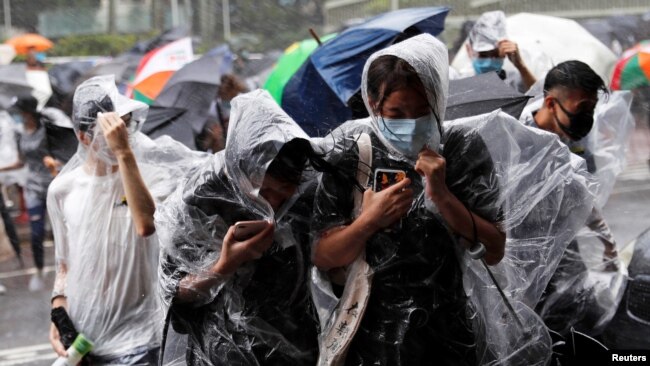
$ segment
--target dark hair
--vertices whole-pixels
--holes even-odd
[[[307,165],[308,159],[308,153],[313,150],[310,144],[306,139],[296,138],[284,144],[267,169],[266,173],[278,179],[298,185],[300,183],[303,171]]]
[[[374,60],[368,69],[367,82],[368,96],[377,103],[376,110],[381,111],[386,98],[395,91],[407,88],[414,88],[428,101],[426,88],[416,71],[408,62],[394,55],[383,55]],[[440,119],[434,108],[430,105],[431,112],[439,123],[438,128],[442,134],[442,128]],[[430,93],[434,99],[433,103],[436,104],[437,95],[432,91]]]
[[[377,110],[381,109],[386,98],[392,93],[397,90],[414,87],[421,90],[424,95],[425,88],[417,73],[412,66],[402,59],[393,55],[385,55],[379,57],[373,61],[368,70],[367,79],[368,97],[377,103]]]
[[[316,152],[308,140],[301,138],[296,138],[286,143],[280,150],[267,169],[266,173],[274,178],[297,185],[301,183],[303,171],[310,166],[316,171],[332,174],[342,181],[347,181],[353,184],[363,192],[364,188],[360,186],[355,177],[350,177],[344,174],[337,168],[325,160],[324,155]]]
[[[89,100],[82,104],[76,111],[74,121],[77,125],[79,130],[83,132],[89,132],[96,123],[97,114],[101,112],[105,113],[114,111],[114,106],[109,96],[105,95],[102,99],[98,101],[94,99]]]
[[[13,111],[18,111],[32,115],[37,128],[41,128],[41,115],[38,109],[38,101],[35,97],[30,94],[25,94],[17,97],[12,107]]]
[[[14,107],[22,112],[29,113],[34,115],[38,115],[37,109],[38,107],[38,100],[34,96],[27,94],[18,96],[13,106]]]
[[[381,111],[386,98],[395,91],[407,88],[415,88],[428,102],[426,88],[415,69],[406,61],[394,55],[383,55],[374,60],[368,69],[367,80],[368,97],[377,103],[376,110]],[[440,119],[432,105],[430,107],[438,122]],[[438,96],[434,92],[430,92],[434,99]],[[436,103],[435,99],[432,103]]]
[[[597,74],[586,64],[580,61],[573,60],[560,63],[551,69],[546,76],[544,84],[544,96],[552,89],[559,86],[571,89],[578,89],[590,93],[597,93],[599,90],[609,94],[609,92],[602,78]]]

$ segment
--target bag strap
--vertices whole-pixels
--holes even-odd
[[[357,169],[357,174],[356,178],[360,185],[367,188],[372,171],[371,169],[372,163],[372,143],[369,135],[365,133],[361,133],[356,140],[359,151],[359,157]],[[363,198],[363,192],[354,189],[354,200],[353,217],[357,218],[361,210]]]
[[[336,310],[333,315],[334,319],[321,341],[318,365],[323,366],[344,366],[348,349],[359,327],[369,299],[372,279],[372,269],[365,260],[365,249],[348,268],[344,290]],[[372,156],[372,144],[369,134],[361,133],[356,139],[359,151],[359,158],[357,170],[357,180],[363,187],[367,186],[371,174]],[[355,218],[360,214],[363,200],[363,192],[355,190],[353,214]]]

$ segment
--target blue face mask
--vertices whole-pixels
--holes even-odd
[[[25,122],[24,121],[22,114],[18,113],[11,113],[11,117],[12,117],[16,125],[21,125]]]
[[[493,71],[497,71],[501,70],[503,65],[504,59],[500,58],[475,58],[472,60],[472,64],[476,73],[477,74],[481,74]]]
[[[392,146],[405,156],[410,157],[416,157],[423,147],[428,144],[432,148],[437,150],[441,139],[437,121],[432,112],[416,119],[394,119],[378,117],[379,130]]]

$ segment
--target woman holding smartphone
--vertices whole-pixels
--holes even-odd
[[[321,168],[327,165],[314,151],[307,135],[284,113],[266,91],[257,90],[234,98],[226,147],[201,168],[190,173],[174,193],[157,212],[156,221],[161,236],[162,254],[161,283],[165,299],[170,308],[171,322],[176,330],[188,335],[187,365],[314,365],[317,357],[317,320],[310,301],[307,271],[310,260],[308,234],[311,209],[309,194],[303,189],[314,164]]]
[[[470,318],[473,313],[463,290],[462,275],[457,252],[478,241],[486,245],[485,261],[491,265],[498,263],[504,255],[505,236],[496,223],[501,219],[501,210],[497,203],[499,181],[492,176],[492,163],[479,138],[442,130],[446,105],[448,82],[447,48],[431,35],[419,35],[373,54],[363,70],[362,95],[370,115],[368,119],[349,122],[331,134],[341,154],[331,162],[351,176],[356,176],[360,165],[360,132],[369,135],[372,152],[370,161],[371,179],[378,173],[397,183],[381,190],[368,189],[363,194],[360,213],[354,218],[354,185],[338,182],[336,177],[325,173],[316,195],[314,224],[316,233],[313,262],[319,269],[328,270],[351,265],[362,252],[373,273],[372,286],[364,313],[348,348],[345,363],[349,365],[414,365],[435,363],[442,365],[474,365],[477,358],[476,324]],[[472,160],[462,156],[461,151],[472,155]],[[396,177],[405,174],[406,178],[401,180]]]

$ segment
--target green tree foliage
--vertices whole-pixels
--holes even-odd
[[[135,35],[131,34],[121,35],[107,35],[83,35],[63,37],[57,40],[54,48],[47,52],[49,56],[87,56],[91,55],[106,56],[114,56],[131,48],[140,38],[147,38],[142,35]]]

